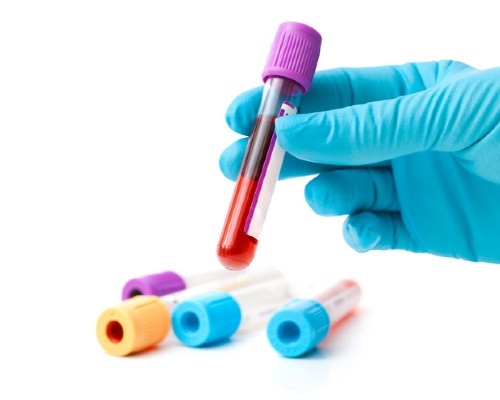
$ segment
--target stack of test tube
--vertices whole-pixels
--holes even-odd
[[[181,275],[170,271],[145,276],[128,281],[123,288],[124,300],[121,304],[107,309],[99,317],[97,323],[97,335],[99,343],[107,353],[117,356],[125,356],[151,348],[163,341],[172,326],[175,335],[182,344],[191,347],[200,347],[216,343],[222,343],[237,332],[259,327],[263,322],[267,322],[267,334],[270,344],[277,352],[286,357],[298,357],[306,354],[325,338],[331,327],[351,314],[360,301],[360,288],[354,281],[346,280],[306,298],[294,298],[292,285],[279,269],[268,267],[228,274],[212,271],[189,275],[181,278],[193,285],[179,285]],[[154,293],[144,295],[137,292]]]
[[[128,281],[125,285],[122,292],[123,302],[102,312],[97,321],[97,338],[102,347],[110,354],[118,356],[123,356],[139,352],[159,344],[167,335],[171,326],[171,312],[181,302],[191,297],[216,290],[230,292],[236,289],[257,284],[278,278],[283,279],[281,272],[274,268],[248,270],[241,274],[236,274],[225,271],[222,275],[219,270],[189,275],[183,277],[179,274],[169,271],[163,273],[148,275]],[[188,287],[185,282],[192,282]],[[184,283],[180,284],[181,278]],[[144,292],[148,294],[138,294]]]

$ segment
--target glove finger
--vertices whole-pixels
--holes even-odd
[[[322,173],[306,185],[305,192],[306,200],[313,211],[322,216],[334,216],[357,213],[364,211],[399,211],[399,205],[391,168],[351,168]]]
[[[248,138],[244,138],[235,142],[226,149],[224,151],[221,155],[219,161],[219,165],[222,172],[225,177],[233,181],[237,179],[248,141]],[[297,159],[289,154],[285,154],[285,156],[279,177],[280,180],[291,178],[317,174],[321,172],[335,169],[336,167],[331,165],[319,164],[309,162]]]
[[[299,108],[301,114],[323,111],[376,101],[390,99],[424,90],[435,85],[438,81],[472,68],[462,63],[447,60],[436,62],[430,62],[410,63],[401,65],[358,68],[341,68],[319,71],[315,75],[309,92],[303,97]],[[263,85],[249,90],[236,97],[229,106],[226,113],[226,121],[229,127],[235,132],[246,135],[250,134],[253,126],[254,120],[258,112],[262,95]]]
[[[378,213],[366,212],[349,216],[344,223],[343,230],[343,236],[348,245],[358,252],[366,252],[372,250],[379,250],[398,249],[416,252],[425,252],[411,236],[403,222],[400,213],[394,212],[380,212]]]
[[[415,93],[432,87],[442,80],[461,73],[465,70],[474,70],[466,64],[454,61],[444,60],[437,62],[421,62],[398,65],[357,68],[339,68],[318,72],[315,76],[309,93],[302,98],[299,112],[303,114],[341,108],[371,102],[391,99],[401,96]]]
[[[250,135],[253,127],[254,121],[258,113],[263,90],[263,85],[249,90],[238,95],[230,104],[226,112],[226,123],[231,129],[237,133],[245,135]]]
[[[319,164],[305,161],[298,159],[290,154],[286,153],[280,173],[279,180],[314,175],[319,173],[336,169],[338,167],[327,164]],[[237,179],[249,138],[242,138],[232,144],[224,150],[219,159],[219,165],[222,172],[225,177],[233,181]],[[382,162],[371,165],[374,167],[385,167],[389,166],[389,162]]]
[[[493,91],[488,81],[483,80],[481,74],[467,75],[467,79],[458,79],[441,86],[411,95],[334,110],[310,114],[289,116],[276,120],[276,133],[279,144],[287,151],[296,157],[308,161],[327,164],[344,165],[354,165],[367,164],[429,150],[437,151],[458,152],[479,141],[497,122],[498,114],[492,113],[490,108],[479,106],[485,102],[497,104],[496,98],[497,92]]]

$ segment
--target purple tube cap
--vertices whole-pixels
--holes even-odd
[[[309,91],[315,71],[319,57],[322,39],[320,34],[315,30],[307,25],[296,22],[283,22],[279,27],[270,51],[262,77],[264,81],[273,76],[278,76],[288,78],[294,80],[302,86],[304,93]]]
[[[182,277],[173,271],[166,271],[160,273],[147,275],[129,280],[124,286],[122,292],[122,299],[125,300],[138,295],[149,295],[162,296],[185,289],[186,288],[186,284]]]

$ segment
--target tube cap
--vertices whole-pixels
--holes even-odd
[[[312,349],[327,336],[330,326],[330,321],[327,312],[321,304],[313,300],[294,299],[273,315],[269,321],[267,328],[267,334],[269,342],[277,352],[286,357],[299,357]]]
[[[271,48],[262,77],[265,83],[270,76],[279,76],[288,78],[293,80],[301,85],[305,93],[309,91],[317,64],[319,57],[322,39],[320,34],[315,30],[307,25],[295,22],[285,22],[280,25]]]
[[[173,271],[168,271],[160,273],[147,275],[129,280],[124,286],[122,292],[122,299],[125,300],[137,295],[149,295],[162,296],[185,289],[186,285],[182,277]]]
[[[226,292],[218,291],[214,291],[200,295],[192,297],[178,304],[175,308],[172,315],[172,323],[173,329],[178,339],[187,346],[194,347],[198,347],[216,342],[228,338],[236,332],[241,322],[241,311],[239,306],[235,299]]]
[[[96,330],[98,340],[103,349],[109,354],[117,356],[124,356],[141,351],[157,344],[163,340],[167,334],[170,328],[170,315],[167,308],[159,298],[155,296],[136,296],[116,306],[109,308],[102,313],[98,319]]]

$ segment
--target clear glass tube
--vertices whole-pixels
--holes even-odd
[[[330,327],[334,325],[347,316],[358,304],[361,298],[361,290],[358,284],[351,280],[344,280],[336,285],[321,292],[312,298],[322,305],[328,315],[330,323]]]
[[[186,345],[192,347],[198,347],[214,343],[222,340],[226,340],[239,330],[246,330],[263,322],[269,317],[290,298],[287,281],[282,276],[273,279],[240,288],[231,292],[215,291],[192,297],[178,304],[175,308],[172,315],[172,325],[177,338]]]
[[[231,295],[237,302],[241,312],[241,322],[238,331],[247,330],[260,324],[270,317],[272,313],[279,309],[290,297],[289,285],[283,277],[278,277],[255,285],[251,285],[237,289]]]
[[[186,284],[186,288],[189,288],[207,283],[222,279],[225,279],[229,277],[228,272],[231,274],[229,271],[225,271],[219,268],[220,269],[213,269],[203,272],[193,273],[184,275],[182,274],[183,279]]]
[[[272,281],[276,279],[282,279],[283,277],[282,273],[278,270],[274,268],[267,268],[262,270],[252,271],[251,273],[235,274],[234,273],[217,280],[203,284],[161,297],[160,298],[170,312],[172,311],[177,304],[190,298],[215,290],[224,291],[232,293],[234,291],[245,291],[249,287],[261,284],[267,285],[267,281]]]
[[[238,270],[245,268],[250,264],[254,257],[258,243],[258,238],[262,228],[283,160],[285,152],[277,143],[274,128],[275,119],[282,116],[296,114],[303,88],[291,79],[276,76],[268,79],[265,84],[260,106],[243,160],[232,198],[218,245],[217,252],[220,261],[227,269]]]

